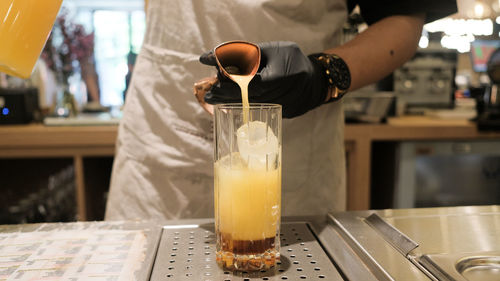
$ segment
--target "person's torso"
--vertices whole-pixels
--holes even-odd
[[[175,0],[159,1],[152,0],[148,10],[155,10],[148,15],[148,32],[145,38],[145,44],[178,52],[192,54],[197,56],[223,42],[233,40],[246,40],[256,43],[266,41],[292,41],[297,43],[305,53],[317,52],[338,45],[342,26],[347,16],[345,0],[220,0],[216,1],[198,0],[179,1]]]
[[[225,41],[240,40],[255,42],[287,40],[296,42],[305,54],[321,51],[339,44],[343,24],[347,16],[345,0],[220,0],[216,1],[202,0],[151,0],[148,7],[147,24],[147,34],[133,74],[131,89],[128,95],[119,137],[122,148],[134,159],[160,167],[186,167],[209,175],[213,174],[212,117],[202,110],[192,92],[193,83],[202,78],[215,75],[215,69],[198,63],[199,55]],[[300,192],[299,185],[316,185],[317,189],[302,190],[305,192],[313,192],[318,196],[329,198],[328,191],[318,189],[321,185],[328,189],[335,184],[343,185],[343,175],[331,175],[334,162],[342,161],[343,123],[341,103],[322,106],[300,117],[283,121],[283,189],[285,194],[288,186],[293,186],[289,192]],[[292,214],[288,207],[284,206],[284,213]],[[318,205],[311,201],[309,205]]]

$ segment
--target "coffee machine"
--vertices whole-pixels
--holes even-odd
[[[425,49],[419,49],[413,58],[402,66],[394,71],[394,91],[396,95],[396,108],[398,108],[398,113],[422,114],[428,109],[448,109],[452,107],[453,103],[453,93],[455,89],[454,79],[456,71],[457,57],[457,53],[433,44]]]

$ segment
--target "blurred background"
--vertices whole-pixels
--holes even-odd
[[[23,80],[3,75],[3,87],[23,87],[34,85],[40,90],[39,102],[42,108],[48,110],[53,109],[62,97],[57,97],[57,83],[69,83],[69,89],[75,100],[78,110],[88,103],[92,103],[94,107],[100,105],[107,107],[119,107],[123,104],[128,80],[136,57],[141,47],[145,29],[145,13],[143,0],[131,0],[127,1],[113,0],[101,1],[65,0],[53,30],[31,79]],[[62,78],[57,77],[59,72],[70,72],[64,74]],[[55,62],[57,55],[62,62]]]
[[[31,79],[23,80],[3,75],[0,80],[0,86],[10,88],[35,86],[39,92],[39,103],[46,114],[68,115],[66,111],[58,111],[54,108],[61,105],[63,95],[57,95],[58,84],[67,83],[76,108],[71,110],[99,110],[98,106],[109,107],[119,107],[123,105],[128,84],[136,57],[141,47],[145,31],[146,14],[143,0],[109,0],[101,1],[65,0],[56,24]],[[441,91],[440,97],[434,96],[409,98],[400,95],[400,110],[426,103],[426,107],[452,107],[455,96],[455,90],[462,90],[487,84],[491,82],[487,72],[487,61],[494,50],[500,46],[499,36],[500,28],[500,5],[498,0],[458,0],[459,13],[425,25],[419,45],[418,53],[413,60],[390,77],[374,86],[380,91],[395,91],[399,94],[405,91]],[[366,27],[356,10],[350,17],[344,28],[344,41],[349,40]],[[433,69],[437,77],[424,79],[422,68]],[[430,81],[425,89],[420,87]],[[347,107],[348,113],[353,108]]]
[[[438,206],[500,204],[500,100],[497,96],[500,77],[500,0],[458,0],[459,13],[425,25],[415,57],[380,82],[349,94],[343,99],[346,122],[346,153],[348,172],[348,190],[361,190],[370,198],[348,197],[349,209],[430,207]],[[51,221],[98,220],[103,218],[113,159],[117,128],[136,58],[141,49],[147,19],[144,0],[65,0],[56,23],[31,77],[25,80],[0,73],[0,192],[0,224]],[[367,27],[356,9],[344,25],[343,42],[349,41]]]

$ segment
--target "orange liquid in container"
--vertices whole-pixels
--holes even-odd
[[[279,250],[279,230],[281,203],[281,165],[270,169],[251,168],[237,165],[239,154],[235,153],[230,157],[237,158],[233,161],[229,161],[227,157],[222,159],[215,163],[215,203],[218,244],[217,262],[225,268],[233,270],[257,270],[272,267],[280,257]]]
[[[62,2],[62,0],[0,0],[0,71],[12,75],[27,78],[31,75],[34,66],[42,50],[49,35]]]
[[[241,154],[241,146],[239,152],[235,152],[215,162],[215,208],[217,243],[217,263],[224,268],[232,270],[245,270],[252,271],[271,268],[280,259],[279,248],[279,228],[281,209],[281,164],[278,160],[275,165],[268,165],[267,157],[263,154],[266,160],[262,162],[257,161],[251,166],[250,161]],[[236,82],[241,89],[243,125],[237,131],[237,135],[250,143],[251,127],[259,127],[257,122],[250,121],[248,94],[248,86],[254,75],[240,75],[230,74],[232,80]],[[270,131],[268,124],[260,122],[265,129]],[[279,152],[277,139],[276,141],[275,153]],[[265,142],[271,142],[268,138],[264,138]],[[240,130],[244,130],[245,134],[240,134]]]

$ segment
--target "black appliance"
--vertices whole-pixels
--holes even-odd
[[[428,48],[419,50],[412,59],[399,68],[394,71],[394,91],[396,95],[396,106],[399,114],[403,113],[402,109],[410,113],[423,114],[428,108],[451,108],[453,105],[453,94],[455,90],[455,84],[454,79],[456,71],[457,57],[457,53],[440,47],[432,46]]]
[[[39,114],[38,88],[0,88],[0,125],[9,124],[24,124],[29,123],[35,120]]]

